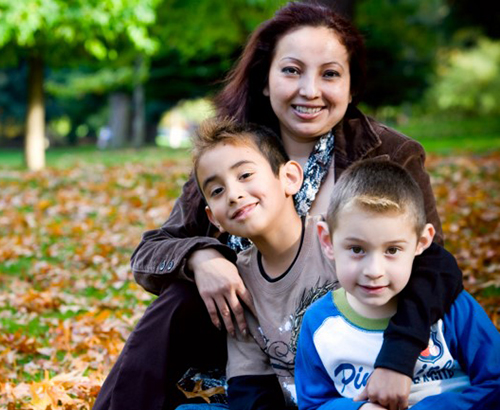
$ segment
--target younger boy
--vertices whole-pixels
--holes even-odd
[[[268,129],[240,124],[228,120],[204,122],[198,132],[199,138],[195,140],[194,167],[198,185],[208,205],[206,209],[211,222],[224,232],[250,239],[255,245],[238,255],[238,269],[253,299],[256,318],[247,316],[250,336],[238,335],[228,338],[228,363],[227,368],[229,408],[239,409],[252,408],[281,409],[288,405],[295,406],[294,365],[298,332],[305,309],[310,303],[337,286],[331,261],[323,255],[316,231],[316,219],[299,217],[295,209],[293,196],[302,185],[302,171],[298,163],[289,160],[278,138]]]
[[[296,362],[296,381],[299,409],[385,409],[377,404],[353,400],[363,389],[374,367],[374,363],[383,341],[383,333],[391,316],[396,312],[398,295],[409,281],[414,257],[424,251],[432,242],[435,228],[430,224],[426,224],[424,206],[421,191],[409,174],[399,165],[385,161],[370,160],[357,163],[343,173],[335,185],[326,221],[318,224],[319,237],[325,253],[336,265],[336,275],[342,288],[329,293],[313,304],[306,312],[300,334]],[[409,402],[413,409],[462,409],[497,408],[500,394],[500,335],[481,308],[467,292],[463,291],[444,318],[432,326],[429,347],[422,352],[415,367]]]

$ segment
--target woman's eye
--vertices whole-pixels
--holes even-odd
[[[282,70],[283,73],[288,74],[298,74],[299,72],[299,70],[295,67],[284,67]]]
[[[358,255],[363,254],[364,252],[362,248],[358,246],[352,246],[350,249],[353,254]]]
[[[394,255],[399,252],[399,249],[396,247],[392,247],[388,248],[386,252],[390,255]]]
[[[324,73],[324,77],[329,78],[339,77],[340,75],[337,71],[331,70],[329,70]]]

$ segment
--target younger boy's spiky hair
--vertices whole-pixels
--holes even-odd
[[[350,205],[355,204],[369,211],[377,213],[395,212],[408,214],[414,222],[417,235],[421,234],[426,224],[426,216],[423,196],[420,188],[410,174],[401,165],[388,161],[370,159],[357,162],[350,166],[340,177],[333,188],[332,195],[326,218],[329,229],[333,233],[337,226],[340,211]]]
[[[279,138],[271,129],[260,125],[245,123],[247,124],[240,123],[231,118],[212,118],[202,122],[193,140],[193,159],[195,176],[200,160],[204,153],[221,144],[244,145],[251,146],[258,150],[268,161],[274,174],[279,175],[280,167],[288,161],[288,156]]]

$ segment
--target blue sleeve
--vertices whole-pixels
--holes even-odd
[[[415,405],[412,410],[444,408],[448,410],[483,409],[491,409],[498,408],[498,400],[500,396],[500,334],[481,307],[467,292],[463,291],[452,306],[450,313],[444,317],[444,332],[450,351],[470,379],[471,386],[461,392],[450,392],[428,397]]]
[[[301,327],[297,349],[295,368],[295,380],[299,410],[312,410],[316,409],[327,410],[341,409],[352,410],[356,410],[367,402],[355,402],[351,399],[342,397],[337,391],[333,382],[326,370],[318,354],[313,340],[314,332],[317,327],[313,322],[318,321],[317,316],[315,319],[315,309],[310,309],[306,313]]]

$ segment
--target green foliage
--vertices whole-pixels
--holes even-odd
[[[472,115],[500,115],[500,42],[481,37],[473,47],[467,48],[454,48],[442,50],[436,75],[436,80],[428,95],[428,104],[443,112],[451,112],[455,114]]]
[[[365,37],[368,50],[368,79],[367,91],[363,101],[374,107],[400,104],[404,101],[417,101],[422,95],[433,69],[434,56],[444,34],[441,24],[449,12],[445,0],[402,0],[396,2],[392,0],[361,0],[356,3],[355,22]]]
[[[71,1],[61,0],[0,0],[0,46],[30,53],[37,53],[53,63],[66,63],[88,54],[97,60],[116,58],[124,45],[129,44],[147,54],[152,54],[157,48],[157,43],[148,35],[148,29],[155,21],[155,7],[159,0],[75,0]]]
[[[158,37],[162,46],[161,54],[167,54],[173,51],[178,52],[184,60],[203,59],[216,55],[229,55],[234,52],[235,48],[241,47],[250,32],[260,23],[271,16],[276,9],[286,1],[282,0],[208,0],[204,1],[194,0],[164,0],[158,9],[158,22],[153,31]]]

